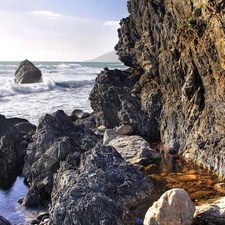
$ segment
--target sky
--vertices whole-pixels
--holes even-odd
[[[127,0],[0,0],[0,61],[21,61],[25,59],[32,61],[80,61],[92,59],[113,50],[118,41],[118,35],[117,30],[119,27],[119,21],[129,15],[127,9]]]

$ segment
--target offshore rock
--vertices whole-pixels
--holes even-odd
[[[98,75],[95,85],[90,95],[91,104],[97,116],[97,126],[104,125],[109,129],[119,125],[123,121],[128,122],[132,125],[136,134],[149,137],[150,141],[161,140],[167,149],[175,151],[187,158],[209,169],[216,171],[221,177],[225,177],[225,169],[224,165],[225,157],[224,151],[225,139],[225,103],[224,99],[225,89],[225,27],[225,3],[221,0],[199,2],[198,0],[190,0],[184,1],[170,0],[166,1],[160,0],[129,0],[128,5],[129,17],[122,19],[120,23],[121,27],[118,31],[119,41],[115,48],[120,60],[130,68],[125,71],[111,70],[105,70]]]
[[[212,204],[204,205],[200,206],[196,206],[196,210],[194,216],[193,225],[204,224],[217,225],[221,225],[225,224],[225,198],[223,198],[217,201]]]
[[[149,179],[140,172],[132,165],[124,161],[124,160],[116,150],[111,147],[98,144],[89,151],[83,153],[80,158],[76,153],[71,154],[67,157],[66,161],[62,162],[59,171],[54,176],[54,187],[52,193],[52,206],[50,212],[50,224],[54,225],[69,224],[79,225],[86,224],[98,224],[107,225],[111,224],[118,225],[135,225],[135,218],[131,210],[135,208],[138,204],[145,202],[148,198],[153,188],[153,186]]]
[[[195,211],[195,207],[192,202],[186,191],[182,189],[171,189],[163,194],[158,201],[153,204],[153,206],[149,208],[145,216],[144,223],[144,225],[171,225],[169,224],[178,225],[191,225],[193,220],[193,216]]]
[[[83,152],[92,148],[97,142],[101,140],[101,137],[86,131],[85,128],[85,124],[80,120],[78,125],[75,125],[70,117],[60,110],[50,115],[48,113],[40,119],[36,132],[33,136],[33,141],[28,145],[27,152],[25,159],[25,164],[23,170],[24,177],[25,177],[29,187],[28,193],[23,200],[23,206],[47,205],[51,200],[51,193],[53,186],[53,175],[56,173],[60,166],[60,162],[64,161],[70,153],[75,152],[79,155]],[[85,117],[85,122],[88,120]]]
[[[2,115],[0,115],[0,182],[2,186],[3,182],[7,187],[7,182],[13,180],[16,176],[21,175],[23,166],[24,164],[24,157],[26,153],[26,147],[21,144],[22,139],[21,138],[20,132],[16,129],[16,127],[11,124],[11,122]]]
[[[18,84],[38,83],[43,82],[42,78],[42,74],[40,70],[36,67],[35,68],[34,64],[27,60],[25,60],[21,62],[15,73],[15,75],[14,82]]]
[[[146,141],[141,137],[136,135],[132,136],[123,135],[119,135],[113,139],[108,143],[108,145],[115,148],[121,155],[124,159],[133,164],[136,165],[146,166],[152,163],[157,163],[161,160],[161,156],[160,152],[150,148],[149,143]]]

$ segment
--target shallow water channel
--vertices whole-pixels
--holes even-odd
[[[200,167],[193,163],[186,161],[177,155],[171,155],[162,151],[162,157],[161,161],[157,164],[151,164],[143,169],[142,172],[152,180],[154,187],[151,197],[150,201],[142,205],[137,209],[138,217],[143,218],[148,208],[156,201],[160,198],[163,193],[170,189],[175,188],[181,188],[187,191],[189,195],[195,206],[212,203],[225,195],[222,193],[215,190],[214,187],[215,184],[223,182],[219,177],[212,173]]]

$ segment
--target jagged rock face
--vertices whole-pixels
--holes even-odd
[[[15,77],[14,79],[15,83],[21,84],[34,83],[38,83],[43,82],[42,75],[41,71],[36,67],[35,67],[33,63],[32,64],[29,60],[25,60],[21,62],[15,73]]]
[[[26,153],[26,148],[22,143],[22,139],[20,135],[20,133],[16,128],[16,127],[12,125],[10,121],[6,119],[3,115],[0,115],[0,180],[1,186],[5,186],[5,188],[6,188],[11,185],[11,181],[13,183],[16,177],[16,176],[21,175],[22,170],[24,163],[24,157]]]
[[[109,75],[113,71],[105,71],[97,77],[96,84],[90,97],[93,108],[100,118],[99,122],[106,120],[105,125],[111,125],[111,121],[105,115],[109,110],[117,124],[122,120],[118,115],[122,108],[122,104],[125,100],[130,103],[130,108],[123,109],[129,117],[129,121],[133,126],[136,133],[150,137],[160,138],[167,148],[179,151],[186,157],[217,172],[225,178],[225,170],[223,164],[225,157],[223,149],[225,144],[224,133],[224,122],[225,106],[223,97],[225,90],[224,86],[225,66],[224,34],[225,30],[225,4],[222,0],[208,1],[189,0],[185,1],[171,0],[166,1],[158,0],[129,0],[128,5],[129,17],[121,20],[121,27],[119,31],[119,41],[115,48],[120,60],[132,68],[120,74],[126,74],[128,78],[135,77],[136,82],[128,85],[121,83],[121,89],[126,90],[126,95],[121,95],[121,91],[114,91],[115,95],[120,97],[116,105],[120,106],[116,112],[115,103],[111,101],[112,95],[112,90],[118,90]],[[101,106],[102,102],[107,102],[107,109]],[[110,91],[106,92],[103,91],[106,86]],[[104,88],[101,94],[99,88]],[[96,107],[97,101],[100,106]],[[117,77],[121,76],[117,72]],[[105,79],[103,84],[102,77]]]
[[[54,187],[52,193],[52,206],[50,212],[50,224],[54,225],[69,224],[99,224],[106,225],[110,224],[121,225],[135,225],[135,218],[132,212],[136,206],[148,200],[150,194],[153,188],[151,181],[146,177],[136,168],[132,165],[126,162],[116,150],[110,147],[97,144],[94,148],[84,153],[80,157],[77,153],[71,154],[67,157],[66,161],[62,162],[60,168],[54,177]]]
[[[50,197],[53,186],[53,175],[56,173],[60,166],[60,162],[64,161],[69,154],[75,152],[79,155],[83,152],[92,148],[97,142],[101,140],[100,136],[92,134],[85,130],[85,125],[80,121],[80,125],[75,125],[69,116],[65,114],[61,109],[52,114],[47,114],[40,118],[36,132],[33,136],[33,141],[28,146],[25,158],[25,164],[23,170],[23,174],[27,181],[29,188],[27,195],[23,200],[23,204],[26,206],[47,205],[51,199]]]

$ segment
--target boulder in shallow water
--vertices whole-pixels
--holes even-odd
[[[188,225],[192,224],[193,216],[195,211],[195,207],[192,202],[186,191],[182,189],[179,189],[175,188],[177,189],[172,189],[166,192],[161,196],[159,200],[154,203],[152,207],[149,208],[145,216],[144,223],[144,225],[172,225],[170,224],[177,225]]]
[[[19,84],[19,83],[23,84],[34,83],[38,83],[43,82],[42,75],[41,71],[36,67],[35,67],[33,63],[32,64],[29,60],[25,60],[21,62],[15,73],[15,75],[14,82]]]

